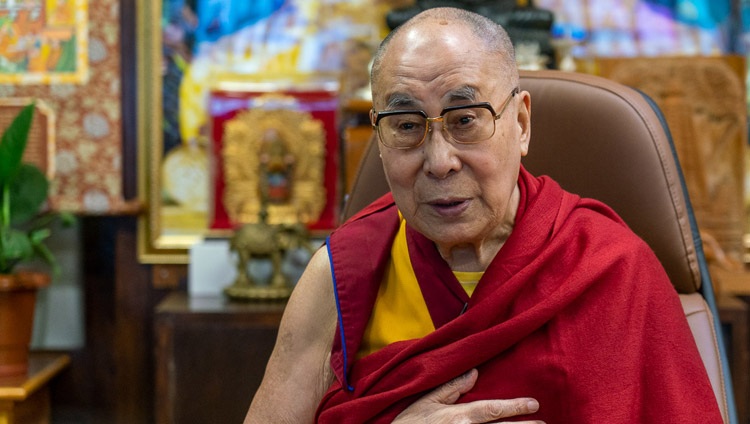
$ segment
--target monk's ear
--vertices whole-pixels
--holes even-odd
[[[525,156],[528,152],[531,134],[531,97],[529,91],[521,91],[516,96],[517,108],[516,123],[519,133],[518,137],[521,156]]]

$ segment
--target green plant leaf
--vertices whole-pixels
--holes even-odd
[[[49,236],[49,231],[47,231],[46,235],[42,235],[39,239],[33,235],[32,235],[31,239],[34,252],[48,264],[49,264],[52,269],[53,276],[57,277],[61,272],[59,265],[56,259],[52,253],[46,245],[42,243],[42,240]]]
[[[26,233],[22,231],[14,229],[10,229],[4,233],[0,245],[0,253],[2,254],[4,262],[12,264],[19,261],[30,259],[33,255],[34,252],[32,242]]]
[[[61,221],[63,227],[66,228],[72,227],[77,221],[76,215],[72,213],[68,212],[58,212],[58,215]]]
[[[9,180],[19,169],[26,146],[35,108],[34,102],[24,107],[11,123],[9,127],[3,132],[2,138],[0,138],[0,186],[4,182]]]
[[[20,167],[15,178],[11,179],[10,190],[10,216],[12,224],[17,224],[25,222],[37,215],[44,202],[47,198],[49,187],[49,183],[46,177],[36,166],[24,163]]]
[[[32,245],[36,246],[40,244],[51,235],[51,231],[47,228],[44,228],[35,230],[29,232],[28,237]]]

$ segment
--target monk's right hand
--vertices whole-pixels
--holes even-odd
[[[490,423],[500,419],[535,413],[539,408],[538,402],[532,398],[522,398],[503,400],[484,400],[461,404],[455,404],[459,397],[470,390],[474,385],[478,377],[478,371],[475,369],[442,385],[418,400],[396,417],[393,424],[452,423]],[[526,424],[543,424],[543,421],[527,421]]]

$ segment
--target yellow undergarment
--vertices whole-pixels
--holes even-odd
[[[391,257],[378,292],[371,316],[364,333],[362,344],[357,354],[357,358],[365,356],[397,341],[420,338],[434,331],[434,326],[410,261],[406,238],[406,227],[405,220],[401,218],[400,226],[395,238],[391,252]],[[483,272],[453,272],[470,297]]]

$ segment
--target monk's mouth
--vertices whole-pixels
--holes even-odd
[[[470,203],[468,199],[450,199],[452,200],[436,201],[430,203],[431,207],[438,213],[442,215],[449,216],[459,215],[465,211],[468,207]]]
[[[434,204],[434,206],[439,207],[454,207],[464,202],[465,201],[459,200],[455,201],[445,202],[439,202]]]

